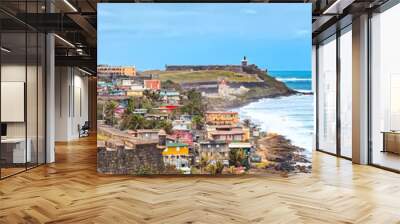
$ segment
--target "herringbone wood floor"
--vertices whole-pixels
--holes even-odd
[[[320,153],[314,153],[312,174],[306,174],[284,177],[273,175],[258,177],[225,177],[221,178],[199,177],[150,177],[103,176],[96,174],[96,146],[94,137],[80,141],[57,145],[57,163],[40,167],[10,178],[0,181],[0,223],[179,223],[386,223],[400,223],[400,175],[366,166],[353,165],[348,161]]]

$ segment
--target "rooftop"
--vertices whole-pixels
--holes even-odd
[[[246,142],[234,142],[230,143],[228,147],[231,148],[250,148],[253,146],[250,143]]]
[[[203,145],[207,145],[220,144],[224,144],[228,143],[226,141],[218,140],[214,140],[210,141],[203,141],[198,144]]]
[[[160,131],[160,129],[139,129],[138,128],[137,133],[149,133],[150,132],[155,133],[159,133]]]
[[[206,114],[238,114],[238,112],[228,111],[207,111]]]
[[[230,131],[215,131],[211,132],[211,135],[233,135],[244,134],[244,132],[239,130],[234,130]]]
[[[181,143],[167,143],[166,146],[169,147],[185,147],[189,145],[182,143]]]

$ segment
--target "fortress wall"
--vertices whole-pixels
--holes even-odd
[[[167,71],[180,71],[191,70],[195,71],[210,70],[222,70],[236,72],[242,72],[242,66],[238,65],[167,65],[165,69]]]

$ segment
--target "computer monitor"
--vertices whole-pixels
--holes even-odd
[[[5,123],[1,123],[1,135],[2,137],[6,137],[7,135],[7,124]]]

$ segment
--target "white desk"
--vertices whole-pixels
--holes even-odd
[[[25,138],[2,138],[1,141],[2,147],[6,146],[7,147],[12,147],[13,153],[13,163],[22,163],[31,162],[31,156],[32,158],[31,152],[31,148],[32,142],[30,138],[27,138],[27,143],[28,143],[26,148],[27,150],[25,152]]]

